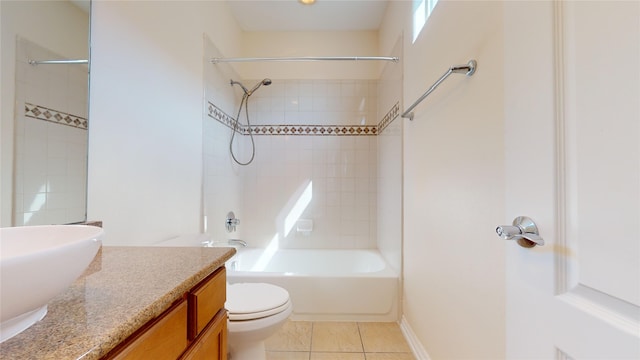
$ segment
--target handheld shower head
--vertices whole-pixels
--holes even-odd
[[[267,86],[272,84],[272,80],[267,78],[266,78],[256,84],[251,90],[249,90],[241,83],[237,81],[231,80],[230,79],[230,83],[233,87],[233,85],[238,85],[243,89],[244,93],[248,96],[252,95],[259,87],[263,85]]]
[[[255,90],[256,91],[260,86],[264,85],[267,86],[272,84],[272,80],[267,78],[266,78],[256,84],[251,90],[247,90],[247,89],[243,84],[232,79],[230,81],[231,86],[235,85],[239,85],[243,89],[244,93],[237,113],[236,122],[239,121],[241,114],[243,106],[244,105],[246,116],[246,123],[248,128],[252,146],[252,154],[250,159],[246,162],[242,162],[237,159],[234,153],[233,143],[237,129],[237,125],[232,128],[232,133],[231,138],[229,144],[229,149],[231,156],[236,163],[240,165],[247,165],[251,163],[254,159],[256,150],[253,135],[249,118],[249,112],[248,108],[249,98]]]
[[[247,95],[252,95],[252,93],[256,91],[260,86],[264,85],[266,86],[271,85],[272,81],[271,79],[266,78],[256,84],[251,90],[247,92]]]

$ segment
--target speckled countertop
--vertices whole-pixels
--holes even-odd
[[[225,263],[235,252],[234,248],[184,247],[105,247],[101,249],[92,263],[82,276],[68,289],[48,303],[48,313],[45,318],[20,334],[0,344],[0,359],[54,359],[58,360],[73,359],[91,360],[100,358],[144,324],[159,315],[196,284]]]

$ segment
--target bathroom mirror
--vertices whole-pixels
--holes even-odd
[[[1,213],[0,226],[13,226],[76,223],[86,221],[86,198],[88,117],[90,0],[3,1],[0,4],[2,47],[1,152]]]

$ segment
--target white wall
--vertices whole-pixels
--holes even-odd
[[[106,244],[142,245],[152,243],[176,235],[201,231],[203,77],[203,33],[207,34],[227,56],[237,56],[240,30],[230,16],[224,2],[177,1],[173,2],[126,2],[94,1],[92,17],[92,54],[90,116],[91,121],[89,149],[88,218],[103,220],[107,235]]]
[[[419,343],[433,359],[497,359],[505,357],[505,331],[504,244],[494,234],[494,226],[504,219],[504,187],[502,49],[502,6],[501,2],[457,1],[440,1],[415,44],[411,44],[411,8],[402,2],[392,2],[388,8],[386,25],[380,39],[388,44],[401,31],[405,32],[404,55],[404,82],[403,109],[407,107],[452,65],[465,63],[472,58],[478,60],[478,72],[470,78],[454,74],[416,109],[414,121],[404,120],[404,240],[403,257],[404,277],[403,310],[405,319]],[[392,24],[405,24],[403,30]]]
[[[65,1],[8,1],[4,0],[0,2],[1,16],[1,45],[2,51],[0,57],[1,68],[0,125],[0,226],[11,226],[13,175],[14,147],[14,138],[15,84],[15,75],[17,35],[72,58],[84,59],[88,57],[87,51],[88,37],[88,16],[70,3]]]

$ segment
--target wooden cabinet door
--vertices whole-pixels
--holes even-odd
[[[221,309],[200,335],[196,339],[194,343],[181,359],[184,360],[227,360],[227,314],[225,309]]]

